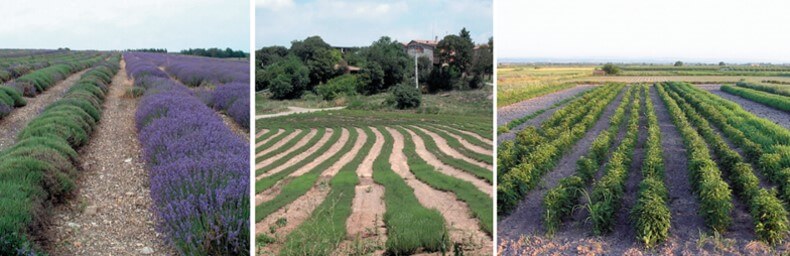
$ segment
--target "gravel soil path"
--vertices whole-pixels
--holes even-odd
[[[759,117],[767,119],[787,129],[790,129],[790,113],[775,109],[750,100],[748,99],[733,95],[720,90],[721,84],[704,84],[702,85],[694,85],[702,89],[708,91],[722,98],[738,104],[745,110],[750,112]]]
[[[126,77],[125,63],[121,62],[122,68],[114,78],[104,108],[103,116],[90,142],[80,150],[80,164],[84,170],[78,180],[77,185],[79,189],[73,199],[56,208],[49,233],[51,242],[48,251],[55,255],[137,255],[144,254],[171,255],[175,253],[172,249],[165,245],[161,236],[154,229],[154,214],[150,211],[151,205],[148,174],[145,169],[134,125],[134,115],[138,105],[138,99],[123,98],[124,91],[132,86],[132,82]]]
[[[596,85],[578,85],[578,86],[535,98],[530,99],[514,104],[497,109],[497,127],[504,125],[513,120],[519,118],[529,115],[538,111],[549,107],[561,101],[574,96],[582,92],[592,89]],[[544,120],[551,116],[555,112],[564,106],[558,106],[539,115],[518,126],[507,133],[497,135],[497,145],[505,141],[514,139],[517,132],[523,129],[527,126],[535,126],[540,124]]]
[[[625,87],[606,108],[599,119],[594,125],[560,160],[554,170],[543,176],[539,186],[525,196],[525,198],[519,205],[510,215],[500,219],[498,225],[499,240],[516,239],[522,234],[543,233],[541,219],[542,208],[541,203],[546,192],[551,188],[557,185],[560,179],[571,175],[575,172],[576,162],[582,155],[586,154],[592,142],[599,133],[609,127],[609,120],[622,98],[624,93]]]
[[[243,139],[248,142],[250,141],[250,137],[249,130],[246,129],[242,127],[237,123],[229,116],[222,112],[217,112],[215,111],[220,118],[222,119],[226,126],[230,128],[233,133],[239,136]]]
[[[74,74],[33,98],[25,97],[27,105],[23,107],[15,109],[9,115],[4,118],[0,119],[0,147],[0,151],[11,146],[16,142],[17,134],[48,105],[61,98],[66,90],[76,83],[79,79],[88,69],[86,69]]]

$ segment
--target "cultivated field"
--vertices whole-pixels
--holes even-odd
[[[212,59],[161,54],[54,50],[1,50],[0,55],[1,71],[10,73],[0,88],[0,110],[4,109],[0,125],[0,202],[0,255],[24,255],[44,253],[54,255],[142,254],[249,255],[249,167],[247,133],[244,127],[249,127],[249,64],[245,61],[229,62]]]
[[[735,92],[715,84],[694,85],[686,82],[664,82],[644,84],[631,82],[578,86],[524,101],[498,110],[509,119],[501,124],[498,154],[498,248],[503,255],[526,254],[533,255],[556,254],[674,254],[697,255],[789,253],[790,245],[787,240],[790,175],[790,114],[779,107],[788,103],[774,93],[782,90],[780,81],[772,85],[773,90],[758,90],[754,87],[737,86]],[[686,77],[659,78],[652,77],[638,82],[682,80]],[[601,77],[614,80],[634,77]],[[765,78],[754,76],[762,83]],[[771,77],[776,82],[783,78]]]
[[[334,110],[258,119],[256,138],[256,241],[259,255],[338,255],[401,254],[456,252],[468,255],[489,255],[492,249],[493,215],[493,172],[491,118],[483,115],[439,115],[392,111]]]

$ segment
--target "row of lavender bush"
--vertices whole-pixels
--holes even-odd
[[[249,109],[251,100],[250,96],[249,61],[243,61],[200,57],[168,54],[148,53],[130,53],[136,57],[144,60],[148,63],[148,67],[137,72],[152,74],[162,77],[172,76],[184,84],[191,87],[202,87],[196,91],[206,104],[219,111],[223,111],[242,127],[249,129],[250,117]],[[164,71],[158,68],[162,67]]]
[[[249,255],[249,165],[248,144],[232,132],[219,117],[186,87],[168,78],[167,74],[158,69],[158,65],[137,53],[126,53],[125,57],[127,64],[127,73],[135,79],[135,86],[146,89],[136,113],[136,124],[144,158],[150,171],[151,195],[154,204],[153,209],[158,218],[158,230],[165,234],[168,242],[183,255]]]
[[[41,229],[45,222],[53,204],[62,200],[64,196],[75,188],[75,178],[80,169],[77,164],[78,148],[88,142],[94,129],[101,117],[102,104],[111,82],[111,78],[119,69],[120,55],[114,55],[109,60],[100,62],[80,77],[78,81],[65,92],[61,98],[45,107],[43,111],[26,125],[17,137],[16,143],[9,148],[0,152],[0,255],[38,255],[39,246],[35,243],[42,240],[37,236],[43,233]]]

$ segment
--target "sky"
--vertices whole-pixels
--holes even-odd
[[[752,1],[730,0],[700,0],[690,1],[668,0],[600,0],[596,1],[576,0],[531,1],[513,0],[497,0],[495,4],[496,45],[495,50],[499,61],[515,58],[569,60],[656,60],[669,62],[675,60],[706,62],[761,62],[790,63],[790,2],[777,0],[758,0]]]
[[[2,9],[3,22],[0,22],[0,48],[24,48],[47,49],[66,47],[73,49],[119,50],[133,48],[166,48],[170,51],[192,48],[227,47],[249,51],[250,47],[250,0],[111,0],[22,0],[4,3]]]
[[[256,0],[256,32],[255,36],[256,48],[275,45],[290,47],[292,40],[302,40],[310,36],[319,35],[328,43],[334,46],[367,46],[384,35],[401,42],[407,42],[414,39],[426,40],[451,34],[458,34],[464,26],[469,30],[475,43],[487,43],[489,38],[493,36],[493,13],[492,0],[315,0]]]

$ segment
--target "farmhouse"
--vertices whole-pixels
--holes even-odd
[[[416,56],[420,57],[422,56],[426,56],[434,63],[436,63],[436,59],[434,57],[434,51],[438,43],[438,38],[433,40],[412,40],[408,43],[404,45],[406,52],[412,57]]]

